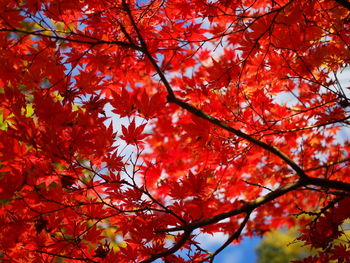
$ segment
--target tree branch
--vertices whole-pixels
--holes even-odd
[[[303,169],[292,160],[285,154],[279,150],[275,147],[267,144],[245,133],[230,126],[216,118],[209,115],[197,108],[175,97],[168,97],[168,101],[176,104],[182,108],[203,119],[207,120],[211,123],[228,131],[260,147],[275,155],[286,162],[298,175],[301,179],[307,177]]]
[[[311,185],[318,186],[324,188],[331,188],[347,192],[350,192],[350,183],[343,182],[339,181],[320,178],[319,178],[308,177],[304,179],[305,185]]]
[[[127,14],[136,33],[139,39],[142,49],[142,51],[150,61],[152,65],[158,74],[166,89],[168,93],[168,97],[175,98],[175,95],[170,85],[170,84],[160,68],[157,63],[149,52],[148,47],[141,33],[138,28],[136,23],[133,17],[130,9],[128,4],[127,4],[125,0],[122,0],[123,7]]]
[[[336,3],[337,1],[337,3],[350,11],[350,2],[346,0],[335,0]]]
[[[0,32],[19,33],[41,37],[50,38],[50,39],[59,40],[77,43],[85,44],[94,46],[95,45],[107,44],[110,45],[116,45],[127,48],[133,48],[131,49],[142,51],[142,48],[134,44],[116,40],[114,41],[107,41],[93,38],[88,36],[75,34],[77,35],[77,36],[86,38],[92,40],[81,40],[72,38],[64,37],[57,35],[48,35],[42,32],[58,32],[51,30],[50,30],[28,31],[15,28],[0,28]]]
[[[39,250],[35,250],[35,252],[42,254],[44,254],[56,257],[67,259],[77,260],[80,261],[93,263],[97,263],[99,262],[88,258],[81,258],[68,256],[52,253],[44,251]]]
[[[126,11],[135,31],[136,31],[144,53],[148,58],[158,74],[166,89],[168,93],[167,98],[168,102],[176,104],[182,108],[195,115],[210,122],[215,125],[220,127],[240,137],[245,139],[250,142],[270,152],[286,162],[301,178],[306,177],[306,175],[302,168],[300,167],[285,154],[277,149],[276,147],[267,144],[245,133],[230,126],[216,118],[209,115],[189,104],[177,98],[174,93],[168,81],[163,72],[153,58],[148,49],[147,45],[142,36],[138,28],[132,15],[129,7],[127,3],[123,0],[123,6]]]
[[[186,242],[190,236],[191,232],[192,231],[185,231],[183,235],[179,241],[172,247],[164,251],[153,255],[147,259],[140,262],[141,263],[150,263],[156,260],[156,259],[168,256],[174,253],[180,249]]]
[[[229,245],[235,240],[239,238],[243,230],[249,219],[251,212],[250,210],[245,217],[243,221],[240,225],[238,229],[227,239],[225,243],[214,252],[211,256],[211,258],[210,263],[213,263],[214,261],[215,256],[217,255]]]
[[[326,168],[339,164],[346,162],[350,162],[350,158],[344,158],[346,159],[342,159],[337,161],[326,163],[322,165],[315,167],[304,170],[307,172],[316,170],[324,168]]]
[[[157,232],[189,231],[212,224],[216,223],[222,220],[242,213],[247,213],[263,205],[264,204],[274,200],[279,197],[287,193],[298,189],[303,186],[312,185],[321,187],[326,188],[331,188],[348,192],[350,192],[350,183],[319,178],[306,177],[301,179],[296,182],[287,185],[279,188],[273,191],[262,197],[258,197],[256,200],[246,203],[242,206],[226,212],[210,217],[200,221],[193,222],[189,224],[184,226],[158,230]]]
[[[287,193],[297,189],[300,187],[305,185],[302,180],[298,181],[279,188],[271,192],[264,196],[259,197],[255,200],[250,202],[246,202],[245,204],[238,208],[233,209],[229,211],[210,217],[200,221],[196,221],[188,224],[184,226],[176,227],[165,229],[158,230],[159,233],[164,232],[187,231],[192,231],[195,229],[208,225],[213,224],[230,217],[243,213],[249,213],[255,209]]]

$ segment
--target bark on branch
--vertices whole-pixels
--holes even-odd
[[[299,176],[301,178],[305,178],[306,175],[302,168],[299,166],[285,154],[279,150],[275,147],[267,144],[243,132],[232,127],[220,120],[205,113],[199,109],[182,100],[177,98],[170,84],[162,71],[154,59],[149,51],[146,43],[141,33],[138,28],[136,23],[133,17],[130,9],[127,3],[123,0],[123,8],[127,13],[133,27],[139,39],[142,48],[144,53],[148,58],[159,76],[168,93],[167,99],[169,103],[173,103],[177,105],[200,118],[204,119],[215,125],[224,129],[232,133],[241,138],[245,139],[250,142],[262,148],[275,155],[286,162]]]
[[[350,11],[350,2],[347,0],[335,0],[337,3]]]

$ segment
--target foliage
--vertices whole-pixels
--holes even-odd
[[[307,262],[314,255],[323,251],[322,248],[315,249],[311,249],[310,246],[301,241],[300,234],[298,230],[299,226],[288,229],[284,229],[274,230],[265,235],[262,241],[256,249],[258,257],[258,263],[271,262],[285,263],[292,262],[303,259]],[[345,220],[339,227],[342,234],[327,245],[327,246],[339,249],[345,246],[342,246],[349,241],[349,220]],[[334,263],[341,262],[341,258],[336,254],[330,259],[326,262]],[[336,253],[340,253],[341,256],[341,251],[337,251]],[[311,219],[315,221],[315,218]]]
[[[340,73],[348,70],[350,55],[350,4],[343,0],[323,0],[313,1],[291,0],[254,1],[248,0],[28,0],[22,1],[2,0],[0,7],[0,248],[2,260],[12,262],[151,262],[158,259],[164,262],[213,262],[216,255],[233,242],[239,242],[242,236],[263,235],[269,229],[296,225],[296,214],[313,214],[312,219],[303,220],[300,240],[320,251],[302,262],[350,262],[349,242],[334,243],[343,233],[341,226],[344,220],[350,217],[349,138],[340,136],[349,132],[349,101],[347,85],[339,79]],[[199,241],[200,233],[226,233],[229,237],[217,251],[207,252]],[[123,127],[114,130],[112,119],[120,119]]]
[[[274,230],[265,235],[263,239],[259,245],[256,250],[258,257],[258,263],[287,263],[293,260],[299,260],[306,257],[310,255],[310,248],[306,246],[305,247],[301,241],[298,242],[297,239],[300,234],[294,227],[290,229],[280,230]]]

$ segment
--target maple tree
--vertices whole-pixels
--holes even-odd
[[[146,0],[142,1],[120,0],[5,0],[0,4],[0,105],[1,109],[0,160],[0,259],[11,262],[152,262],[158,259],[164,262],[213,262],[217,254],[233,242],[239,242],[243,236],[262,235],[270,229],[302,225],[300,240],[317,249],[318,254],[303,260],[309,262],[350,261],[350,242],[332,242],[343,234],[342,226],[345,219],[350,218],[349,137],[340,139],[341,135],[348,133],[350,101],[346,87],[338,78],[341,71],[346,71],[350,60],[350,3],[345,0],[321,0],[313,1],[291,0]],[[197,238],[202,233],[212,234],[219,232],[227,234],[228,238],[216,251],[207,251]],[[122,129],[113,129],[112,119],[123,120]]]

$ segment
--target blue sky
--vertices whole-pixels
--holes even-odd
[[[262,238],[256,237],[251,238],[244,238],[240,244],[233,245],[233,243],[225,249],[215,257],[214,263],[255,263],[257,259],[257,255],[256,254],[255,249],[259,244]],[[204,238],[197,240],[201,243],[201,247],[213,252],[225,242],[227,237],[221,234],[217,234],[213,236],[208,236]],[[159,263],[164,262],[159,259],[154,262]],[[178,254],[185,254],[181,252],[176,254]],[[185,259],[189,259],[185,256],[184,257]]]
[[[261,240],[260,238],[256,237],[252,238],[245,238],[240,244],[236,245],[231,245],[224,250],[216,257],[214,262],[217,263],[255,263],[257,258],[255,251],[255,249],[259,244]]]

